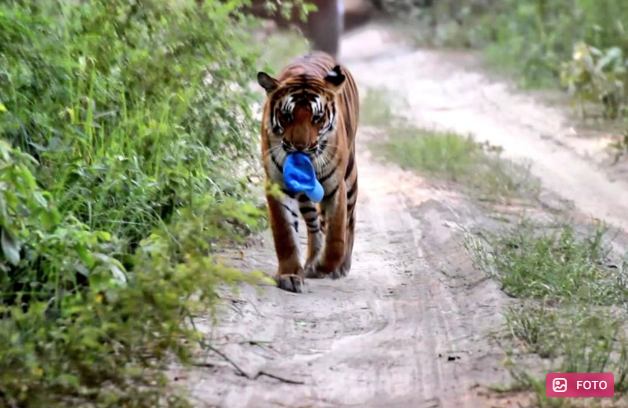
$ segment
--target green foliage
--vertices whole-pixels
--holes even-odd
[[[282,70],[291,60],[299,55],[307,53],[308,47],[308,41],[296,30],[288,30],[290,31],[281,32],[273,34],[264,39],[265,45],[261,51],[260,60],[264,70],[270,74],[276,74]]]
[[[538,372],[538,367],[543,367],[544,372],[583,373],[611,372],[615,377],[615,391],[616,401],[610,402],[609,407],[625,407],[625,396],[628,389],[628,341],[623,327],[625,320],[623,316],[610,315],[607,310],[595,310],[584,304],[571,304],[555,307],[542,305],[511,307],[506,312],[506,323],[509,337],[519,346],[519,350],[509,352],[511,358],[505,363],[515,381],[514,387],[520,390],[527,389],[536,391],[536,407],[570,407],[591,406],[586,404],[579,404],[569,400],[561,401],[547,397],[545,386],[545,375],[532,375],[529,371]],[[540,363],[534,368],[515,360],[522,356],[518,353],[523,353],[526,361],[525,353],[534,353],[547,364]]]
[[[575,372],[588,373],[611,372],[615,374],[615,391],[618,396],[628,391],[628,341],[625,330],[625,306],[628,295],[626,284],[626,262],[612,263],[616,255],[611,252],[607,228],[598,225],[579,234],[571,222],[559,222],[548,225],[525,220],[498,233],[485,233],[469,239],[465,244],[478,267],[499,280],[503,291],[512,297],[523,299],[505,310],[506,338],[512,340],[513,349],[509,352],[513,358],[532,353],[543,359],[549,359],[549,366],[542,365],[545,372]],[[539,399],[538,406],[554,406],[546,397],[544,380],[537,379],[530,371],[538,372],[540,360],[533,360],[537,366],[531,367],[526,364],[514,364],[509,368],[518,388],[534,389]]]
[[[579,102],[594,101],[603,103],[605,117],[614,119],[618,117],[624,107],[624,88],[628,81],[628,58],[624,57],[622,49],[618,47],[612,47],[604,51],[583,43],[575,44],[572,60],[563,64],[561,75],[561,81]]]
[[[306,22],[308,17],[309,12],[318,10],[315,4],[301,0],[284,1],[278,0],[266,0],[264,1],[257,0],[252,1],[255,11],[262,10],[264,11],[264,15],[273,18],[281,18],[293,22]]]
[[[531,177],[528,170],[500,157],[502,149],[489,144],[476,142],[471,135],[464,136],[451,131],[441,131],[417,128],[405,118],[392,112],[395,104],[405,105],[403,98],[396,98],[387,91],[379,89],[369,89],[363,97],[360,120],[362,124],[378,127],[385,132],[386,137],[380,137],[370,142],[371,146],[389,160],[396,162],[402,166],[449,181],[458,182],[472,188],[471,192],[478,193],[483,201],[492,201],[504,199],[531,197],[538,195],[539,187],[537,181]]]
[[[628,20],[628,2],[621,0],[507,0],[493,7],[490,16],[484,15],[480,21],[488,53],[492,61],[500,65],[512,68],[520,74],[525,85],[556,85],[560,82],[574,97],[582,114],[586,113],[584,107],[587,102],[601,106],[603,116],[610,119],[625,118],[626,108],[626,86],[628,82],[628,32],[625,25]],[[627,150],[626,144],[619,140],[616,147],[617,157]]]
[[[628,42],[623,24],[628,16],[628,4],[619,0],[528,0],[524,1],[507,0],[493,5],[489,14],[482,18],[481,25],[490,54],[501,62],[514,67],[522,73],[527,84],[547,84],[559,79],[562,62],[570,59],[575,45],[582,42],[600,49],[619,47],[624,52],[628,51]]]
[[[612,116],[618,104],[613,98],[624,98],[616,95],[617,81],[625,85],[626,54],[628,50],[628,35],[625,25],[628,20],[628,3],[620,0],[505,0],[497,2],[488,0],[443,0],[435,2],[433,7],[418,11],[419,21],[428,20],[428,33],[419,32],[414,35],[433,45],[449,45],[484,48],[490,62],[521,75],[521,83],[525,86],[556,86],[562,77],[565,86],[575,89],[577,97],[604,103],[608,109],[607,113]],[[593,59],[592,65],[588,66],[588,55]]]
[[[432,0],[428,8],[425,0],[391,0],[385,9],[406,25],[405,31],[409,31],[412,39],[421,46],[438,47],[465,48],[478,46],[482,44],[484,29],[478,22],[478,17],[490,12],[491,0]]]
[[[248,189],[247,168],[256,155],[256,126],[251,107],[257,99],[247,85],[255,75],[257,56],[245,29],[254,22],[241,14],[241,1],[205,1],[201,7],[191,0],[92,0],[87,2],[12,0],[0,4],[0,406],[39,407],[87,406],[92,407],[183,407],[189,404],[167,385],[162,369],[173,357],[185,363],[191,355],[183,341],[196,339],[188,319],[202,308],[210,308],[218,299],[217,288],[221,283],[260,282],[262,275],[245,275],[222,264],[215,254],[216,246],[235,242],[261,227],[262,214]]]
[[[538,193],[538,187],[527,170],[505,160],[499,156],[501,150],[486,143],[477,143],[471,135],[463,136],[453,132],[444,132],[408,127],[394,127],[387,130],[391,138],[374,145],[383,152],[385,157],[400,164],[404,167],[414,169],[447,180],[461,183],[472,188],[472,192],[479,193],[481,199],[487,201],[533,196]]]
[[[628,30],[625,25],[628,20],[628,2],[621,0],[503,0],[498,2],[489,0],[439,0],[429,9],[415,9],[410,18],[420,23],[413,23],[414,35],[422,44],[483,48],[489,64],[515,74],[519,83],[525,87],[546,87],[563,86],[573,97],[583,116],[601,108],[604,119],[626,118],[626,94],[625,89],[628,84]],[[621,140],[615,145],[619,157],[628,151],[628,145]]]
[[[369,126],[389,127],[397,125],[399,121],[398,117],[393,111],[394,106],[393,103],[400,103],[399,108],[407,108],[402,98],[395,97],[393,93],[387,90],[378,88],[368,89],[362,94],[360,110],[360,123]]]
[[[585,237],[578,237],[573,227],[568,223],[561,224],[548,232],[533,223],[523,222],[512,229],[486,238],[490,251],[483,252],[476,246],[474,251],[480,267],[499,279],[505,292],[515,297],[562,300],[573,300],[594,305],[604,305],[623,304],[628,298],[628,291],[621,276],[617,276],[616,269],[607,267],[609,250],[605,242],[606,230],[600,226]]]

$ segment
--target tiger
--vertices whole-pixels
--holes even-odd
[[[279,288],[289,292],[302,293],[306,278],[344,278],[351,269],[358,193],[358,173],[355,154],[355,141],[359,118],[359,94],[354,78],[346,67],[336,62],[332,56],[322,51],[313,51],[292,60],[275,78],[263,71],[257,73],[257,83],[267,92],[261,122],[261,156],[267,184],[276,184],[281,191],[279,195],[266,190],[266,201],[278,265],[274,278]],[[324,195],[320,204],[314,204],[304,193],[292,194],[283,182],[283,168],[287,155],[294,152],[302,152],[309,156],[315,170],[316,177],[323,187]],[[307,225],[307,255],[303,266],[301,261],[298,237],[299,212]]]

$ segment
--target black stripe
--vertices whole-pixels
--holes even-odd
[[[271,160],[275,166],[276,166],[279,171],[279,172],[283,174],[283,170],[282,166],[278,163],[275,157],[271,154],[270,153]]]
[[[355,219],[356,218],[352,217],[348,220],[346,227],[349,228],[355,225]]]
[[[333,175],[336,171],[337,166],[334,166],[331,170],[331,171],[326,174],[319,179],[319,182],[322,184]]]
[[[308,227],[308,233],[314,234],[320,232],[321,230],[320,228],[312,229],[310,230]]]
[[[354,157],[354,153],[350,154],[347,165],[345,176],[345,180],[347,180],[351,174],[352,171],[354,167],[355,162]]]
[[[308,202],[310,201],[309,197],[306,196],[308,195],[302,194],[298,197],[298,201],[301,203]]]
[[[308,227],[308,231],[311,228],[318,228],[318,219],[315,219],[314,222],[306,222],[306,226]]]
[[[279,171],[279,172],[283,174],[283,169],[282,167],[276,159],[274,155],[272,153],[272,148],[270,140],[270,137],[268,137],[267,140],[267,149],[272,162],[276,167]]]
[[[292,225],[292,226],[298,234],[298,220],[296,220]]]
[[[314,213],[302,214],[304,219],[306,222],[311,221],[315,221],[318,219],[318,215],[315,211]]]
[[[357,182],[355,182],[351,188],[347,193],[347,199],[350,200],[356,192],[357,188]]]
[[[325,200],[335,195],[336,192],[338,191],[340,184],[337,184],[333,190],[328,194],[326,194],[323,199],[324,200]]]
[[[297,217],[298,219],[298,216],[291,208],[286,205],[282,203],[281,205],[291,213],[293,217]]]
[[[354,208],[356,204],[356,202],[352,202],[354,203],[349,203],[347,206],[347,212],[350,213]]]
[[[309,207],[300,207],[300,213],[305,216],[305,215],[309,213],[317,211],[315,207],[311,207],[307,206]]]
[[[281,188],[281,191],[289,197],[293,199],[295,198],[295,195],[288,191],[288,190]]]

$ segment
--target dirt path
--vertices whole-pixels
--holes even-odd
[[[261,293],[245,287],[220,320],[221,324],[211,332],[213,343],[253,379],[248,379],[215,356],[209,358],[208,367],[184,374],[200,407],[406,407],[411,408],[512,406],[506,401],[487,400],[477,392],[476,386],[507,382],[507,372],[499,365],[503,355],[490,339],[490,333],[501,325],[500,309],[508,301],[496,284],[474,269],[461,243],[466,228],[491,222],[478,208],[457,193],[444,190],[397,167],[379,164],[369,155],[364,142],[373,133],[363,126],[358,137],[358,163],[361,188],[358,207],[354,266],[348,278],[339,280],[308,280],[305,293],[297,295],[266,287]],[[406,96],[417,121],[475,133],[477,137],[505,147],[514,157],[534,160],[533,171],[542,177],[544,184],[574,202],[583,212],[594,214],[624,228],[628,227],[628,189],[609,182],[603,173],[569,150],[561,149],[543,136],[559,137],[561,121],[529,101],[509,94],[502,85],[492,83],[477,73],[466,71],[463,59],[445,53],[413,51],[393,43],[395,38],[373,25],[350,35],[343,44],[343,58],[361,87],[386,86]],[[236,266],[273,273],[277,264],[268,232],[257,246],[250,248]]]
[[[531,97],[511,91],[509,85],[499,81],[493,81],[481,73],[474,58],[465,53],[413,50],[403,46],[397,37],[383,27],[371,26],[349,37],[344,43],[345,59],[355,72],[357,81],[365,86],[387,88],[406,98],[413,118],[421,126],[434,126],[472,134],[480,142],[484,141],[505,148],[505,157],[530,162],[532,174],[541,179],[544,187],[573,202],[576,208],[583,213],[603,220],[628,232],[628,182],[621,180],[611,181],[607,171],[598,167],[588,154],[599,154],[599,150],[574,137],[575,131],[565,118],[561,109],[541,105]],[[363,48],[368,43],[369,62],[364,62]]]
[[[341,280],[307,280],[306,293],[297,296],[271,287],[260,296],[248,288],[239,298],[239,312],[230,312],[215,336],[220,348],[253,377],[260,371],[305,383],[301,385],[286,384],[263,376],[253,381],[233,375],[233,369],[227,365],[194,378],[194,392],[209,406],[238,407],[336,407],[345,406],[374,407],[476,407],[471,387],[475,384],[506,380],[496,369],[500,356],[486,338],[489,329],[499,324],[498,311],[503,298],[493,282],[474,271],[461,246],[459,222],[468,223],[479,215],[454,194],[436,190],[415,177],[400,170],[375,164],[362,147],[359,155],[360,177],[368,186],[361,194],[354,267],[349,277]],[[241,266],[273,272],[275,263],[271,238],[267,233],[262,246],[248,252]]]

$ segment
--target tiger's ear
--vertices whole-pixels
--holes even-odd
[[[279,81],[272,77],[266,73],[260,71],[257,75],[257,81],[260,86],[265,89],[267,94],[271,93],[276,90],[280,86]]]
[[[337,92],[341,90],[346,78],[342,68],[338,64],[330,70],[324,80],[327,84],[330,90]]]

